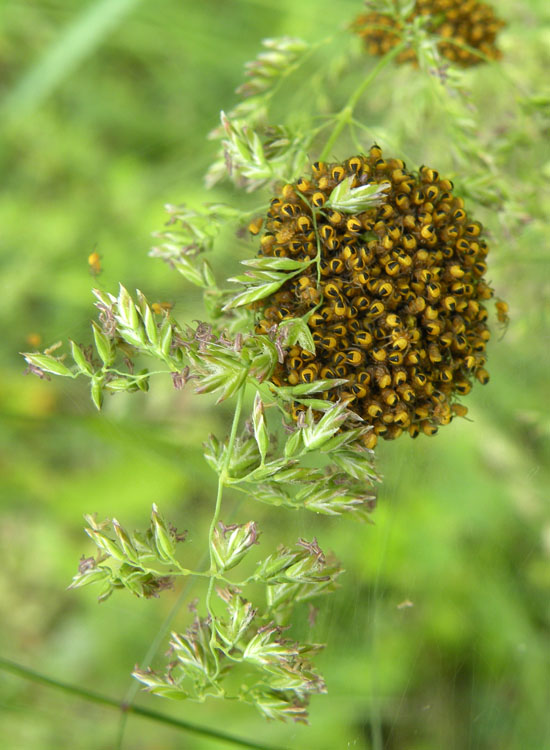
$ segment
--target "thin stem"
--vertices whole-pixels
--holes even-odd
[[[184,602],[197,581],[193,576],[211,576],[210,571],[198,572],[194,571],[192,576],[186,581],[178,598],[171,610],[161,625],[146,653],[144,658],[140,664],[140,668],[144,669],[148,667],[158,650],[162,641],[172,622]],[[121,750],[125,733],[129,710],[141,686],[136,680],[133,679],[124,699],[123,704],[127,709],[121,713],[117,736],[117,742],[116,746],[117,750]],[[207,552],[205,551],[199,563],[201,567],[206,561]],[[231,582],[222,576],[218,575],[214,578],[229,583]]]
[[[114,373],[119,375],[129,380],[132,379],[135,381],[146,379],[152,375],[161,375],[170,374],[174,370],[151,371],[141,374],[133,374],[128,372],[120,371],[116,369],[112,368],[104,368],[105,374],[110,373]]]
[[[363,93],[379,74],[405,47],[405,42],[402,42],[387,53],[375,66],[369,75],[365,77],[361,83],[349,98],[345,105],[335,117],[336,123],[334,128],[321,153],[319,159],[322,160],[328,158],[334,145],[344,128],[350,123],[356,106]]]
[[[361,129],[366,133],[373,142],[381,141],[385,142],[395,150],[399,151],[409,163],[415,163],[415,158],[404,149],[398,140],[393,139],[386,134],[379,139],[373,130],[356,118],[352,118],[350,125]]]
[[[273,98],[281,87],[285,79],[287,78],[302,66],[312,54],[324,45],[332,41],[333,37],[327,37],[312,45],[304,51],[302,55],[295,60],[291,65],[282,71],[276,84],[269,92],[269,99]]]
[[[227,471],[231,458],[241,413],[245,386],[243,385],[239,390],[237,394],[237,399],[230,435],[223,462],[218,479],[218,484],[215,508],[209,531],[210,555],[210,573],[215,573],[215,565],[212,547],[212,541],[216,525],[220,514],[223,489],[227,479]]]
[[[380,687],[378,650],[377,646],[379,617],[379,591],[383,568],[386,562],[388,552],[390,537],[393,531],[395,516],[390,512],[394,509],[390,508],[384,532],[383,541],[372,588],[372,599],[369,594],[369,603],[372,613],[371,625],[368,636],[368,642],[371,661],[370,680],[371,698],[370,718],[372,750],[384,750],[384,740],[382,730],[382,722],[379,692]]]
[[[99,693],[49,677],[9,660],[0,657],[0,669],[10,672],[30,681],[52,687],[88,701],[116,709],[122,712],[130,713],[180,729],[198,735],[207,737],[254,750],[283,750],[281,749],[236,737],[217,730],[211,729],[182,720],[171,717],[142,707],[127,704]]]
[[[227,472],[231,458],[234,446],[241,413],[244,394],[246,384],[242,385],[237,394],[237,400],[233,417],[233,421],[224,460],[219,473],[217,493],[215,507],[209,531],[209,547],[210,563],[209,572],[211,576],[208,586],[205,603],[208,612],[214,621],[211,610],[211,600],[216,580],[214,576],[216,569],[213,548],[213,538],[216,526],[220,515],[223,492],[223,488],[227,479]],[[219,672],[219,663],[215,640],[214,629],[212,628],[210,643],[210,647],[216,666],[216,673],[213,678],[214,680]]]
[[[330,43],[337,37],[330,36],[320,40],[306,48],[301,55],[297,57],[291,65],[281,71],[277,81],[274,86],[266,91],[263,97],[266,107],[279,91],[286,79],[300,68],[317,50]]]
[[[353,111],[347,104],[336,117],[336,124],[320,155],[320,160],[326,159],[329,155],[336,141],[345,127],[350,121]]]
[[[174,605],[162,624],[149,647],[141,665],[142,668],[148,668],[156,653],[173,619],[174,619],[195,581],[192,578],[187,580],[180,593]],[[122,711],[121,713],[118,729],[116,750],[121,750],[128,717],[130,710]],[[136,680],[133,680],[127,692],[123,702],[125,706],[131,709],[135,697],[141,686]]]
[[[193,580],[194,576],[210,578],[206,602],[207,608],[210,613],[210,599],[213,591],[213,587],[216,580],[229,581],[215,571],[212,555],[212,539],[215,527],[219,517],[224,481],[235,440],[241,411],[244,392],[244,385],[238,392],[237,402],[226,455],[219,477],[215,510],[209,532],[210,566],[208,571],[189,571],[190,578],[182,590],[170,613],[162,624],[158,632],[150,646],[144,659],[142,666],[148,667],[158,649],[161,641],[195,581]],[[117,749],[121,749],[126,726],[128,713],[132,708],[132,703],[140,686],[134,681],[128,691],[124,703],[127,709],[121,716],[118,732],[117,743]],[[216,664],[218,664],[217,655],[213,644],[211,644]]]
[[[321,291],[320,287],[321,269],[320,265],[321,261],[321,245],[317,222],[317,209],[311,204],[306,195],[297,190],[296,191],[303,202],[307,205],[310,210],[312,217],[316,239],[317,251],[316,256],[308,265],[314,262],[316,263],[317,271],[317,287],[319,291]],[[321,298],[315,309],[322,303],[322,295]]]
[[[317,271],[317,288],[321,293],[321,287],[320,283],[321,277],[321,265],[322,251],[317,221],[317,212],[315,208],[311,205],[311,212],[315,235],[316,239],[317,251],[316,255],[315,260]]]

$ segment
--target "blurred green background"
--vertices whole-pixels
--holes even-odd
[[[165,202],[251,201],[226,186],[205,192],[201,179],[216,150],[205,134],[218,123],[219,109],[231,109],[244,62],[255,57],[262,37],[289,34],[315,40],[348,23],[363,6],[358,0],[299,2],[291,0],[187,0],[75,2],[71,0],[3,1],[0,29],[2,194],[0,201],[1,316],[4,323],[0,362],[1,388],[0,654],[48,674],[122,699],[129,692],[133,664],[142,660],[177,598],[177,592],[144,602],[121,593],[98,607],[94,590],[65,591],[81,554],[92,550],[82,530],[84,512],[116,517],[129,528],[146,526],[152,501],[201,549],[213,503],[213,480],[199,448],[209,431],[224,434],[229,407],[212,409],[212,401],[158,380],[149,393],[109,398],[101,415],[94,411],[83,383],[24,377],[20,351],[47,346],[62,338],[88,342],[93,285],[114,292],[119,281],[155,300],[175,303],[175,315],[183,321],[198,317],[196,292],[159,261],[147,258],[151,231],[162,227]],[[549,97],[550,9],[545,0],[502,0],[497,11],[509,24],[501,36],[504,62],[468,71],[467,80],[481,113],[480,140],[506,154],[513,197],[523,206],[520,217],[477,212],[493,235],[490,278],[511,309],[511,325],[501,341],[495,336],[489,351],[490,385],[476,388],[467,400],[472,421],[455,421],[435,438],[382,444],[378,461],[385,476],[373,525],[313,518],[244,504],[235,511],[237,520],[258,519],[267,544],[316,534],[322,547],[341,559],[347,572],[337,593],[321,602],[318,620],[308,637],[330,644],[320,661],[330,692],[313,700],[310,727],[267,723],[243,706],[176,704],[139,694],[139,703],[192,721],[289,748],[542,750],[550,747],[550,626],[549,386],[550,250],[547,239],[550,117],[547,110],[528,105],[524,92]],[[117,746],[118,714],[0,672],[0,734],[5,748],[108,750]],[[373,90],[362,114],[380,138],[417,162],[452,172],[452,156],[443,124],[415,109],[415,71],[389,69]],[[225,745],[130,716],[121,748],[214,750]],[[238,260],[256,251],[252,242],[228,236],[211,259],[221,279],[234,271]],[[354,76],[372,65],[352,38]],[[92,279],[87,258],[96,249],[104,271]],[[184,628],[188,615],[185,607],[175,625]],[[388,99],[393,113],[400,121],[387,122]]]

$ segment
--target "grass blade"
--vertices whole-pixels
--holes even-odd
[[[91,55],[109,33],[120,24],[123,20],[138,4],[141,0],[97,0],[73,20],[44,54],[22,77],[5,99],[2,108],[4,115],[10,119],[16,119],[28,114],[45,100],[65,78],[69,76],[85,58]]]

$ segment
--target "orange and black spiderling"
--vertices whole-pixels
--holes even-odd
[[[268,298],[253,304],[258,316],[256,333],[269,334],[284,320],[307,315],[316,348],[315,356],[295,344],[272,375],[275,385],[295,385],[321,378],[345,378],[347,383],[322,394],[328,400],[349,400],[350,408],[374,428],[367,438],[369,448],[375,445],[378,435],[391,440],[407,430],[412,437],[435,434],[438,427],[467,412],[456,400],[470,391],[473,381],[488,382],[485,347],[490,337],[484,303],[494,292],[483,276],[488,249],[481,225],[467,215],[462,198],[453,195],[453,184],[429,167],[421,167],[418,173],[409,172],[400,159],[382,159],[381,149],[375,144],[367,155],[354,156],[341,164],[313,163],[311,177],[282,188],[282,196],[273,198],[260,242],[260,255],[314,261],[320,246],[319,283],[315,261]],[[344,214],[325,206],[338,182],[352,177],[351,188],[370,183],[390,183],[382,203],[359,214]],[[302,408],[298,403],[292,411],[296,418]],[[313,207],[314,195],[321,208]]]
[[[102,271],[101,257],[98,252],[94,250],[88,257],[88,263],[91,274],[95,276],[99,275]]]
[[[502,55],[496,44],[496,36],[505,23],[496,16],[491,6],[477,0],[416,0],[415,7],[405,21],[409,23],[418,16],[429,17],[428,29],[443,38],[438,44],[438,49],[441,55],[461,66],[468,67],[481,63],[486,59],[499,59]],[[397,17],[377,12],[370,12],[359,16],[353,24],[353,28],[363,40],[369,53],[375,55],[383,55],[400,43],[404,29],[402,21]],[[405,49],[397,57],[398,62],[416,62],[416,55],[413,49]]]

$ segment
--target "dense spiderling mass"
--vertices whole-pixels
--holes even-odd
[[[448,424],[454,415],[464,416],[467,410],[455,400],[470,391],[473,378],[486,384],[485,349],[490,334],[486,324],[487,312],[483,304],[494,292],[485,280],[487,247],[480,224],[468,218],[462,199],[453,195],[453,184],[428,166],[421,167],[418,174],[407,171],[401,159],[385,159],[376,144],[367,155],[354,156],[343,163],[313,163],[311,176],[285,186],[271,204],[261,242],[260,255],[307,260],[318,259],[265,300],[255,304],[258,310],[257,333],[271,334],[282,321],[306,315],[316,348],[315,355],[294,345],[271,377],[276,385],[293,385],[326,378],[347,378],[347,384],[324,393],[324,398],[349,400],[351,409],[374,427],[366,442],[372,448],[380,436],[394,439],[406,431],[415,438],[419,433],[434,434],[439,426]],[[325,207],[334,188],[345,179],[352,177],[351,188],[371,183],[388,184],[381,203],[358,214],[348,214]],[[303,406],[295,403],[292,414],[296,419]],[[249,227],[254,234],[259,232],[258,221]]]
[[[495,15],[491,5],[475,0],[416,0],[414,9],[407,19],[407,23],[419,16],[429,16],[428,30],[441,36],[438,48],[441,55],[462,66],[467,67],[481,63],[485,58],[496,59],[500,58],[501,54],[495,43],[498,31],[506,24]],[[377,12],[370,12],[357,17],[354,25],[358,34],[362,37],[369,52],[374,55],[383,55],[400,42],[403,30],[403,24],[393,16]],[[401,62],[416,61],[416,55],[413,49],[406,49],[396,58]],[[464,45],[480,52],[482,56],[468,50]]]

